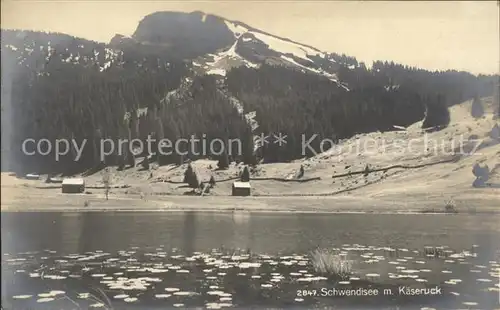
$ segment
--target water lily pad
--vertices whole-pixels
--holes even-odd
[[[112,298],[117,299],[124,299],[129,297],[129,295],[125,294],[118,294],[120,295],[116,295]]]
[[[170,294],[157,294],[156,293],[155,298],[159,299],[163,299],[173,296]]]
[[[194,292],[184,291],[176,291],[178,292],[174,292],[173,295],[180,296],[192,296],[198,294]]]
[[[15,299],[28,299],[32,297],[32,295],[16,295],[11,298]]]
[[[128,303],[134,302],[138,300],[136,297],[128,297],[130,298],[125,298],[124,301]]]
[[[190,273],[190,271],[188,270],[182,269],[180,269],[175,272],[180,273]]]
[[[492,282],[492,280],[490,279],[477,279],[478,282]]]
[[[97,303],[89,305],[90,308],[101,308],[105,307],[105,304],[101,303]]]
[[[402,273],[416,273],[420,272],[419,270],[407,269],[405,270],[401,270]]]
[[[48,293],[51,294],[51,296],[64,295],[65,293],[65,291],[59,290],[53,290]]]
[[[66,276],[54,275],[44,275],[43,278],[45,279],[58,280],[62,280],[67,278]]]
[[[164,291],[171,292],[176,292],[181,290],[178,288],[174,288],[168,287],[164,289],[166,290]]]

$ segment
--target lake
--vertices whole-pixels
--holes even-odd
[[[2,306],[6,309],[110,309],[220,308],[239,307],[307,308],[316,307],[359,309],[431,309],[499,309],[500,241],[500,217],[488,215],[434,214],[397,215],[393,214],[321,214],[253,213],[236,211],[226,213],[168,212],[2,212]],[[320,268],[321,258],[348,267],[347,274],[325,272]]]

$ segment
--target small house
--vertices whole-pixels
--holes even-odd
[[[251,187],[249,182],[234,182],[232,188],[232,196],[250,196],[251,192]]]
[[[83,179],[81,178],[68,178],[63,180],[62,185],[62,193],[83,193],[85,190],[85,183]]]

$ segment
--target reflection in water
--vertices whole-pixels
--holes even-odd
[[[183,236],[182,235],[183,240],[183,244],[182,249],[185,251],[186,255],[193,255],[191,254],[195,251],[194,242],[195,244],[196,234],[196,227],[195,220],[196,222],[195,212],[186,212],[184,215]]]
[[[252,249],[253,238],[253,234],[251,230],[250,221],[251,217],[249,212],[241,211],[236,211],[232,213],[233,223],[233,229],[234,233],[233,235],[233,239],[229,246],[232,248],[248,249]]]
[[[500,271],[496,250],[500,249],[498,236],[499,228],[497,217],[454,215],[389,215],[255,214],[237,211],[230,213],[125,213],[121,212],[99,213],[2,213],[2,303],[27,308],[46,309],[74,307],[71,301],[60,299],[46,305],[37,301],[52,294],[79,299],[81,294],[99,286],[113,296],[130,295],[132,301],[114,300],[118,309],[159,309],[179,303],[195,307],[221,304],[247,306],[326,306],[337,305],[358,307],[370,301],[367,307],[404,304],[419,309],[425,305],[456,308],[467,302],[479,302],[481,308],[491,308],[498,287],[493,286]],[[411,286],[441,285],[446,295],[419,299],[394,298],[376,299],[323,299],[310,296],[297,299],[296,291],[348,285],[354,288],[379,287],[394,287],[396,280]],[[342,281],[334,276],[326,277],[315,268],[309,252],[317,247],[331,249],[354,261],[353,281]],[[165,293],[165,287],[183,290],[180,295]],[[85,299],[83,309],[91,305],[86,302],[99,302]],[[429,250],[440,254],[437,258]]]
[[[429,245],[447,245],[451,247],[460,247],[464,245],[481,244],[488,248],[495,248],[499,243],[497,236],[499,231],[498,218],[489,216],[443,215],[362,215],[346,214],[332,215],[310,214],[254,214],[239,211],[231,213],[200,213],[192,212],[180,213],[100,212],[68,213],[2,213],[2,252],[17,252],[50,249],[66,253],[102,250],[115,251],[132,247],[153,247],[178,248],[187,251],[205,251],[223,246],[230,248],[250,248],[253,252],[270,254],[282,252],[302,252],[309,251],[317,247],[330,247],[346,243],[355,243],[373,245],[407,246],[422,247]]]

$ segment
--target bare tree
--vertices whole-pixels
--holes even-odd
[[[105,168],[104,175],[103,173],[102,179],[104,186],[105,190],[106,200],[108,200],[109,190],[110,192],[110,186],[112,181],[112,177],[111,172],[109,168]]]

